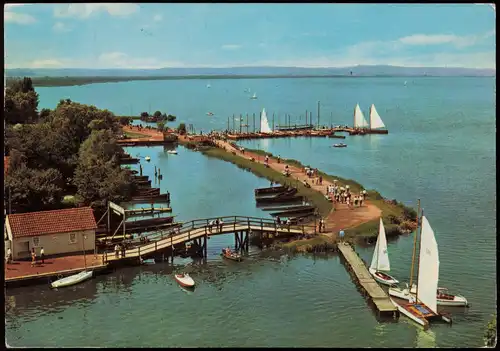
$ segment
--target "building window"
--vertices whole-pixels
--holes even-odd
[[[69,236],[69,243],[72,244],[76,243],[77,241],[76,233],[70,233]]]
[[[40,245],[39,237],[33,237],[32,239],[33,247],[39,247]]]

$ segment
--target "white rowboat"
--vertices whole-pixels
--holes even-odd
[[[63,278],[57,280],[51,283],[51,288],[56,288],[65,287],[77,284],[91,278],[93,274],[93,271],[82,271],[82,272]]]
[[[177,152],[176,150],[168,150],[167,153],[170,154],[175,154],[176,156]]]
[[[151,159],[148,155],[147,157],[146,155],[145,160],[149,162]]]
[[[178,283],[180,285],[184,287],[190,288],[195,286],[195,283],[193,279],[187,273],[185,274],[178,274],[174,275],[175,279]]]

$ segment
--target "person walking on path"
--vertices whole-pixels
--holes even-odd
[[[45,248],[41,247],[40,254],[42,264],[44,264],[44,257],[45,257],[44,253],[44,249]]]
[[[36,262],[36,255],[35,250],[33,247],[32,250],[31,254],[32,260],[31,265],[32,267],[35,266]]]

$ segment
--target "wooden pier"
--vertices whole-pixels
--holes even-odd
[[[168,207],[164,208],[164,207],[151,207],[147,208],[125,209],[126,214],[128,217],[132,216],[151,215],[163,213],[168,212],[172,212],[172,208]]]
[[[348,244],[338,243],[338,249],[345,260],[347,269],[356,280],[362,292],[372,301],[378,312],[379,316],[391,316],[396,319],[399,317],[399,312],[392,302],[391,302],[389,297],[373,278],[362,260],[353,248]]]

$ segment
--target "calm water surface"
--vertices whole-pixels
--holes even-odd
[[[127,268],[64,290],[52,291],[44,286],[8,290],[6,300],[6,336],[9,344],[15,346],[305,346],[360,347],[481,347],[484,327],[496,307],[496,246],[495,131],[494,78],[360,78],[355,79],[337,79],[213,80],[208,90],[205,81],[162,81],[101,84],[73,87],[39,88],[40,107],[54,108],[59,99],[67,98],[125,115],[158,109],[179,116],[173,127],[182,121],[204,131],[226,128],[228,116],[258,113],[263,106],[271,117],[275,112],[275,123],[286,113],[292,114],[292,122],[304,122],[305,109],[312,111],[316,121],[316,102],[321,99],[321,124],[352,124],[352,108],[358,102],[366,115],[373,102],[391,134],[346,138],[346,149],[331,148],[336,139],[280,139],[242,142],[247,147],[261,148],[286,158],[294,158],[333,174],[354,179],[369,188],[377,189],[385,196],[413,205],[419,197],[435,232],[440,250],[440,285],[465,295],[472,305],[468,310],[450,308],[454,318],[454,326],[436,325],[424,333],[402,316],[398,323],[379,323],[351,280],[337,256],[291,258],[252,249],[249,258],[242,263],[222,262],[217,255],[222,247],[233,243],[230,234],[209,240],[209,262],[205,266],[188,259],[177,259],[174,267],[163,263],[148,267]],[[151,156],[151,162],[142,162],[144,173],[154,180],[154,166],[159,167],[164,177],[158,187],[171,193],[173,210],[178,220],[230,215],[268,216],[254,206],[253,189],[270,184],[230,164],[178,147],[178,155],[169,155],[163,147],[127,148],[133,156]],[[402,282],[408,278],[412,243],[412,236],[405,236],[389,244],[392,271]],[[186,265],[199,286],[190,294],[176,286],[171,271],[181,271]],[[366,261],[371,260],[372,248],[357,248]],[[259,100],[249,100],[254,91]],[[206,117],[208,110],[216,116]]]

